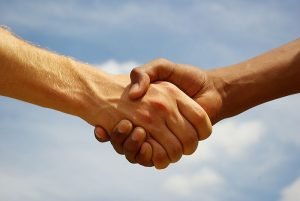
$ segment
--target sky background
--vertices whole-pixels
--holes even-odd
[[[291,201],[300,200],[300,95],[294,95],[259,106],[240,115],[223,121],[214,126],[213,135],[207,140],[200,143],[196,153],[191,156],[185,156],[177,163],[161,171],[128,163],[123,156],[117,154],[109,143],[101,144],[94,139],[93,128],[79,118],[4,97],[0,97],[0,200],[11,201],[77,201],[81,200],[94,201],[136,200],[145,201],[165,200],[244,201],[264,200],[269,201]],[[37,45],[91,64],[98,68],[114,73],[129,73],[133,67],[159,57],[163,57],[179,63],[187,63],[207,69],[229,65],[252,57],[300,37],[300,4],[299,0],[247,1],[228,0],[212,1],[207,0],[125,1],[105,1],[11,0],[0,0],[0,24],[8,27],[19,36]]]

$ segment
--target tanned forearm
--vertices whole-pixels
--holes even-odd
[[[289,43],[281,47],[249,60],[235,65],[210,71],[209,75],[215,79],[215,85],[222,95],[223,99],[222,109],[219,115],[218,119],[222,119],[237,115],[246,110],[260,104],[282,97],[300,92],[300,39]]]

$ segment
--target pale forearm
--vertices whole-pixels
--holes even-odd
[[[17,38],[6,30],[0,29],[0,77],[0,95],[11,97],[45,107],[50,108],[77,116],[84,117],[88,109],[92,105],[94,101],[101,101],[101,93],[94,97],[95,93],[91,80],[101,78],[100,85],[103,84],[103,92],[109,83],[109,76],[106,74],[91,68],[88,65],[82,64],[69,58],[52,53],[29,44]]]
[[[260,104],[282,97],[300,92],[300,39],[299,39],[288,44],[257,57],[241,63],[232,66],[211,71],[210,74],[217,79],[216,85],[223,97],[223,103],[222,110],[220,114],[221,119],[236,115],[248,109]]]

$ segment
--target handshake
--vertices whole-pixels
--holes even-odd
[[[209,137],[212,131],[212,125],[223,119],[236,115],[258,105],[275,99],[300,92],[300,39],[291,42],[283,46],[246,61],[226,67],[206,71],[192,66],[174,63],[164,59],[159,59],[132,70],[130,77],[126,75],[111,75],[70,58],[52,53],[48,51],[32,45],[16,37],[4,28],[0,28],[0,95],[6,96],[80,117],[95,127],[95,136],[101,143],[110,140],[117,153],[124,154],[128,161],[146,166],[154,166],[158,169],[166,168],[170,164],[178,161],[182,156],[191,154],[196,150],[199,140],[203,140]]]
[[[176,64],[164,59],[159,59],[137,68],[133,69],[130,75],[131,83],[129,86],[127,76],[117,76],[115,80],[122,80],[126,86],[120,101],[116,106],[117,110],[124,111],[127,120],[122,120],[113,128],[113,132],[107,135],[105,127],[96,126],[95,133],[96,138],[101,142],[110,140],[115,150],[120,154],[124,154],[129,162],[134,163],[138,163],[144,166],[154,166],[158,169],[166,168],[171,163],[177,162],[183,155],[190,155],[196,150],[199,140],[203,140],[210,136],[212,129],[210,118],[213,123],[217,122],[222,102],[220,94],[216,87],[215,79],[207,72],[191,66]]]

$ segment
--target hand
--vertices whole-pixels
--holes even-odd
[[[196,101],[207,113],[210,118],[211,122],[214,124],[221,120],[220,113],[222,106],[222,97],[218,88],[219,80],[213,75],[212,71],[205,71],[193,66],[184,64],[177,64],[172,62],[165,59],[158,59],[151,62],[140,67],[134,68],[131,72],[131,82],[132,80],[131,88],[129,92],[129,97],[132,99],[136,99],[142,97],[146,92],[152,82],[159,81],[166,81],[171,83],[175,85],[180,89],[186,94]]]
[[[300,40],[298,39],[268,52],[234,65],[206,72],[186,65],[178,65],[163,59],[157,60],[140,68],[133,69],[131,76],[133,83],[139,83],[133,85],[130,95],[133,99],[144,94],[148,87],[150,82],[157,80],[165,80],[173,83],[188,94],[206,110],[213,123],[215,123],[222,119],[237,115],[260,104],[282,97],[300,92],[299,76],[300,74],[299,66],[300,60],[299,54]]]
[[[164,80],[173,83],[196,101],[200,105],[201,105],[208,114],[214,124],[215,123],[220,120],[218,116],[222,105],[221,95],[215,86],[218,84],[217,79],[213,77],[210,73],[188,65],[176,64],[163,59],[159,59],[141,67],[133,69],[131,73],[132,84],[131,89],[129,92],[129,96],[134,99],[138,98],[144,95],[150,85],[150,83],[159,80]],[[147,167],[150,161],[146,162],[142,158],[149,158],[149,156],[145,157],[141,156],[141,153],[137,154],[141,145],[143,153],[148,153],[151,151],[143,151],[147,148],[142,146],[143,145],[141,141],[137,142],[133,142],[125,137],[129,135],[131,129],[125,130],[121,135],[123,140],[117,142],[115,132],[111,136],[111,142],[115,148],[115,149],[124,150],[122,153],[132,162],[136,162]],[[105,141],[109,140],[109,136],[98,127],[95,133],[103,133],[99,138]],[[131,123],[127,121],[121,123],[116,127],[128,124],[126,128],[131,128]],[[202,140],[209,136],[207,136],[199,139]],[[122,144],[126,139],[126,144]],[[136,157],[134,161],[134,156]]]
[[[175,162],[179,160],[183,154],[190,154],[195,151],[198,143],[198,137],[203,138],[210,135],[211,131],[211,125],[208,117],[202,108],[172,84],[165,82],[159,82],[151,85],[143,98],[135,101],[131,101],[128,96],[128,89],[125,90],[118,102],[116,110],[112,109],[111,112],[116,116],[120,116],[119,120],[124,119],[128,119],[136,125],[142,125],[148,131],[147,142],[143,147],[147,156],[153,152],[152,157],[152,161],[156,168],[166,168],[170,162]],[[140,128],[135,128],[133,133],[140,133],[144,130]],[[114,146],[119,154],[123,152],[115,146]],[[116,136],[115,142],[121,143],[121,142]],[[119,129],[115,131],[117,137],[119,132],[120,133]],[[152,165],[151,163],[147,163],[147,165]],[[135,107],[135,111],[131,109]],[[106,125],[102,123],[99,125]],[[152,151],[148,149],[152,148]]]
[[[95,135],[96,139],[100,142],[105,142],[111,140],[113,146],[117,153],[121,154],[125,154],[126,157],[129,162],[134,163],[138,162],[144,166],[149,167],[153,166],[152,157],[152,147],[158,145],[152,143],[152,146],[151,146],[149,142],[145,142],[146,138],[146,133],[144,129],[140,127],[133,128],[133,126],[129,120],[123,120],[119,122],[111,136],[108,136],[104,129],[99,126],[95,128]]]

